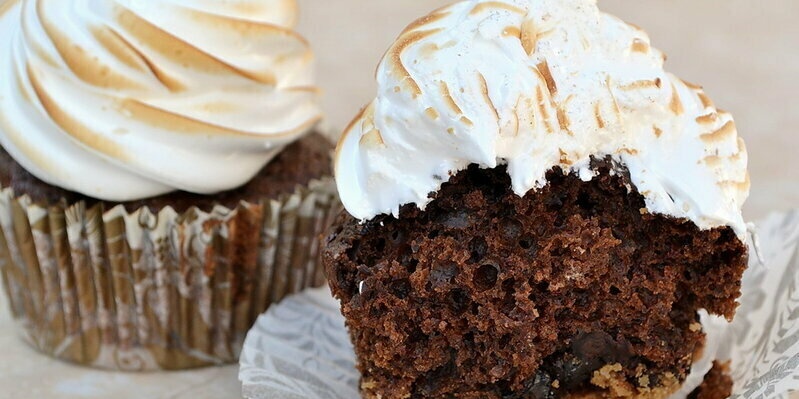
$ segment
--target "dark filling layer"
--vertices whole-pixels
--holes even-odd
[[[691,393],[688,397],[690,399],[726,399],[730,397],[732,393],[733,383],[729,368],[729,362],[725,363],[714,361],[712,369],[705,377],[702,384]]]
[[[156,212],[169,205],[179,212],[185,211],[192,206],[209,212],[216,204],[234,209],[241,201],[258,202],[261,198],[274,199],[294,192],[298,185],[306,185],[312,180],[331,175],[331,143],[319,133],[313,133],[288,146],[245,185],[237,189],[212,195],[202,195],[183,192],[175,192],[145,200],[123,203],[130,212],[145,206]],[[45,183],[28,172],[9,155],[4,149],[0,148],[0,183],[4,187],[12,187],[17,195],[27,194],[34,202],[49,205],[56,205],[62,203],[72,204],[79,201],[85,201],[90,205],[96,204],[98,200]]]
[[[324,260],[333,293],[341,299],[363,374],[362,388],[366,397],[401,398],[552,398],[596,392],[607,396],[652,397],[668,395],[687,375],[694,352],[702,347],[704,336],[697,322],[698,308],[732,318],[747,258],[746,249],[729,227],[700,232],[692,222],[646,213],[643,197],[630,185],[627,173],[607,159],[593,163],[600,175],[587,183],[556,168],[548,174],[549,186],[521,198],[514,194],[504,166],[487,171],[473,166],[451,178],[424,212],[411,205],[403,207],[399,219],[382,215],[362,225],[344,213],[328,239]]]

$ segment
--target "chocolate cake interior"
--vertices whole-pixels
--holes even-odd
[[[549,185],[522,198],[514,193],[505,166],[485,170],[474,165],[450,178],[423,212],[414,205],[403,206],[399,218],[379,216],[363,224],[344,213],[329,236],[324,259],[333,293],[341,300],[359,356],[364,396],[388,398],[551,398],[599,395],[607,397],[665,397],[680,386],[705,339],[696,313],[700,308],[732,319],[747,258],[746,248],[729,227],[700,231],[693,223],[647,212],[643,198],[632,185],[625,169],[609,158],[592,161],[598,175],[587,183],[556,168],[547,173]]]

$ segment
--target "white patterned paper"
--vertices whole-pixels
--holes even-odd
[[[733,323],[729,324],[717,318],[702,314],[702,321],[709,338],[704,356],[695,366],[696,371],[686,383],[686,388],[671,399],[683,397],[698,384],[713,360],[732,360],[732,373],[735,383],[733,398],[787,398],[789,391],[799,390],[799,210],[787,214],[773,215],[758,225],[759,248],[757,252],[753,249],[749,269],[744,276],[741,306]],[[336,302],[325,288],[306,291],[289,298],[260,317],[246,339],[240,362],[240,374],[244,397],[250,399],[359,399],[358,387],[359,375],[355,367],[355,356]]]

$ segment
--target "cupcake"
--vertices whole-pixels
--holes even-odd
[[[292,291],[324,283],[316,238],[338,210],[331,170],[332,146],[317,129],[321,116],[312,75],[313,55],[306,41],[292,30],[297,20],[297,5],[291,0],[182,1],[59,1],[13,0],[0,6],[0,82],[0,185],[0,267],[13,312],[27,339],[38,350],[62,359],[89,366],[127,370],[181,369],[236,361],[245,334],[257,315]]]
[[[652,47],[645,32],[597,9],[596,0],[470,0],[441,9],[412,23],[399,37],[377,68],[378,97],[357,116],[340,140],[334,160],[339,193],[346,209],[331,228],[322,257],[332,292],[340,301],[357,355],[363,398],[665,398],[682,387],[706,341],[698,310],[733,319],[747,262],[746,230],[740,209],[749,192],[746,149],[729,114],[717,108],[701,88],[664,71],[664,54]],[[728,379],[711,377],[703,392],[724,392]]]

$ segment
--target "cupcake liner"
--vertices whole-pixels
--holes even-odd
[[[340,210],[332,179],[322,179],[298,188],[293,194],[255,204],[243,202],[234,209],[218,206],[206,213],[194,207],[180,214],[168,207],[154,213],[145,207],[129,213],[122,205],[106,210],[103,203],[89,207],[83,201],[70,206],[41,206],[7,188],[0,190],[0,270],[14,317],[21,328],[23,338],[39,351],[64,360],[93,367],[131,371],[173,370],[236,362],[246,333],[259,314],[288,295],[325,282],[318,261],[319,247],[317,238]]]

